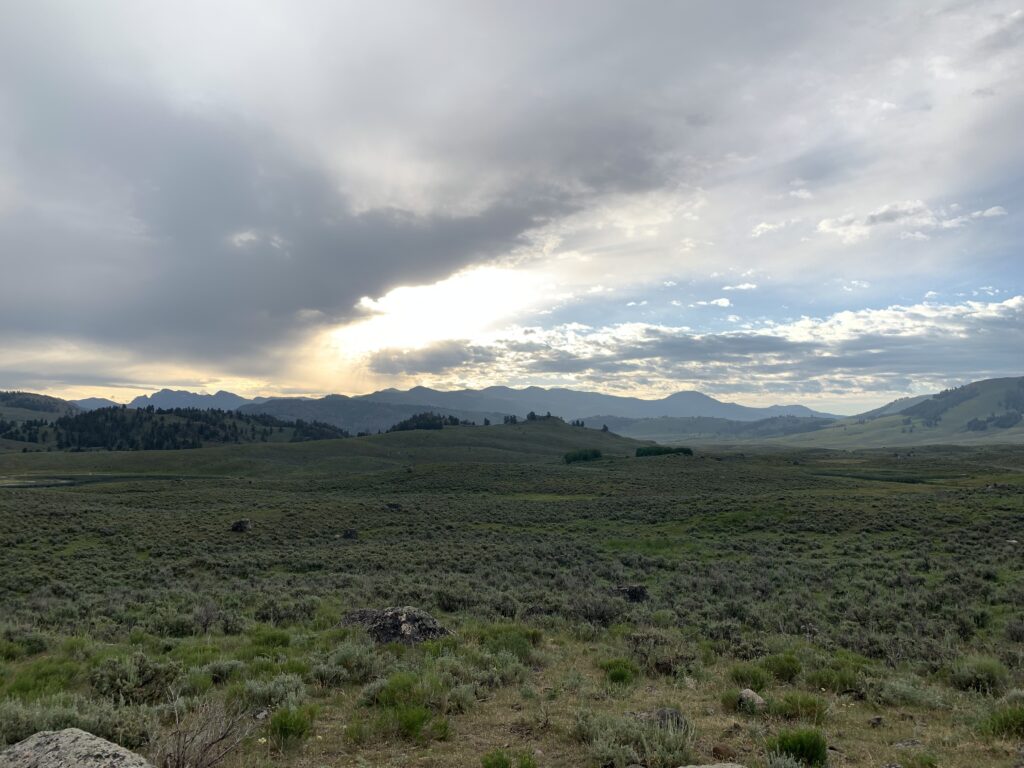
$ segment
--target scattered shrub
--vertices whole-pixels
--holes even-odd
[[[687,447],[680,447],[662,446],[649,446],[637,448],[635,454],[636,457],[658,456],[662,455],[677,454],[692,456],[694,451]]]
[[[643,720],[633,717],[600,716],[584,712],[578,714],[574,734],[575,738],[587,746],[592,760],[597,765],[615,768],[624,768],[632,764],[639,764],[649,768],[672,768],[692,762],[691,746],[694,734],[692,726],[686,721],[676,725],[669,723],[663,725],[654,720]]]
[[[540,630],[514,624],[499,624],[486,627],[479,632],[480,644],[492,653],[507,652],[513,655],[522,663],[527,664],[532,662],[534,657],[534,649],[541,643],[542,635]]]
[[[812,671],[805,676],[807,681],[811,686],[838,693],[857,692],[863,688],[863,665],[846,659],[833,659],[827,664]]]
[[[599,666],[605,673],[607,680],[614,684],[629,684],[635,681],[639,675],[640,671],[637,665],[628,659],[620,658],[613,658],[600,663]]]
[[[970,690],[991,695],[995,695],[1001,692],[1005,687],[1009,678],[1009,674],[1005,666],[997,659],[991,657],[977,656],[972,656],[963,659],[954,666],[950,675],[950,683],[957,689],[966,691]]]
[[[564,454],[564,463],[569,464],[579,462],[596,460],[602,457],[601,451],[597,449],[578,449]]]
[[[41,658],[32,661],[17,669],[5,692],[9,695],[21,699],[30,699],[42,696],[59,694],[71,690],[84,671],[81,665],[71,660],[56,658]]]
[[[242,661],[231,659],[211,661],[202,669],[210,678],[213,684],[217,685],[221,685],[239,677],[246,666]]]
[[[241,696],[244,706],[253,709],[263,708],[274,709],[286,703],[297,703],[304,697],[305,689],[304,683],[298,675],[287,674],[280,674],[269,680],[249,680],[244,683]]]
[[[1000,737],[1018,739],[1024,739],[1024,703],[1003,704],[995,710],[984,720],[981,730],[985,733]]]
[[[753,663],[740,663],[731,667],[728,674],[731,680],[738,685],[744,688],[749,688],[756,691],[762,691],[767,688],[770,681],[769,673],[765,669],[758,665]]]
[[[824,737],[819,731],[811,729],[784,731],[768,742],[768,753],[777,753],[787,755],[797,760],[805,766],[826,766],[828,756],[827,743]]]
[[[809,720],[817,724],[823,722],[828,713],[829,705],[824,699],[814,695],[799,691],[788,691],[779,698],[771,701],[768,708],[769,713],[775,716],[787,719],[800,719]]]
[[[131,749],[136,749],[148,743],[157,729],[157,718],[153,709],[145,706],[116,706],[108,700],[89,699],[78,695],[60,694],[25,702],[12,699],[0,701],[0,745],[11,744],[22,740],[39,731],[78,728]]]
[[[282,752],[288,751],[306,738],[310,733],[316,713],[315,708],[308,705],[301,706],[287,705],[274,712],[270,719],[268,730],[270,740],[276,749]]]
[[[154,704],[174,698],[172,690],[182,671],[181,665],[175,662],[161,662],[153,660],[142,653],[137,653],[129,657],[107,659],[90,674],[90,683],[96,694],[117,703],[142,704]]]
[[[499,749],[484,755],[481,759],[482,768],[537,768],[537,764],[533,757],[528,754],[524,753],[513,756]]]
[[[779,654],[766,657],[761,660],[761,664],[776,680],[786,683],[791,683],[798,677],[802,670],[802,665],[798,658],[792,654]]]
[[[159,768],[212,768],[220,763],[238,748],[254,729],[254,722],[249,712],[229,710],[221,699],[206,697],[184,711],[179,707],[175,707],[174,722],[162,728],[156,737],[150,751],[153,762]]]

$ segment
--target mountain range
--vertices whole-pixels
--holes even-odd
[[[361,396],[330,395],[320,398],[245,398],[223,390],[212,395],[166,389],[134,400],[127,407],[189,408],[234,410],[251,414],[264,413],[286,421],[319,421],[356,433],[381,431],[419,412],[430,411],[477,423],[500,422],[511,414],[523,419],[528,412],[550,413],[569,420],[583,420],[588,427],[609,429],[624,436],[666,443],[757,443],[828,448],[892,447],[940,443],[968,444],[998,442],[1024,442],[1024,377],[983,380],[936,394],[902,398],[862,414],[845,417],[816,411],[800,405],[780,405],[758,408],[718,400],[698,392],[683,391],[655,401],[563,389],[491,387],[478,390],[441,391],[419,386],[406,391],[389,389]],[[69,402],[42,395],[12,392],[0,394],[0,418],[19,420],[56,417],[62,413],[119,405],[101,397]]]

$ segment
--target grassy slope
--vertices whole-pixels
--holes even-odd
[[[393,468],[413,464],[451,462],[498,462],[559,461],[565,452],[581,448],[596,448],[609,456],[633,455],[639,442],[612,434],[575,428],[558,421],[514,424],[487,427],[451,427],[440,430],[420,430],[338,440],[330,440],[271,446],[259,444],[205,448],[201,461],[189,450],[170,451],[0,454],[0,475],[45,474],[74,475],[86,473],[222,475],[256,475],[268,470],[285,473],[323,470],[358,471]]]
[[[1008,389],[1017,386],[1018,379],[994,379],[977,383],[978,395],[952,408],[943,414],[940,422],[935,427],[925,427],[920,419],[913,419],[914,432],[907,431],[903,414],[896,414],[860,423],[853,419],[848,419],[818,432],[789,436],[772,441],[789,446],[835,448],[861,448],[915,446],[930,444],[982,445],[987,444],[1024,444],[1024,422],[1010,429],[991,428],[980,432],[966,430],[966,423],[973,418],[984,418],[993,413],[998,414],[1005,412],[1001,402]]]

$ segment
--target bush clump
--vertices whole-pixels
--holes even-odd
[[[971,656],[963,659],[954,666],[950,675],[950,681],[954,688],[965,691],[975,691],[990,695],[997,695],[1004,689],[1009,678],[1009,674],[1006,668],[998,659],[982,656]]]
[[[279,751],[284,752],[289,750],[297,745],[307,737],[311,731],[316,714],[315,706],[297,706],[289,705],[279,709],[271,716],[268,729],[270,741]]]
[[[59,694],[27,702],[11,699],[0,701],[0,746],[16,743],[40,731],[78,728],[132,750],[148,744],[159,725],[155,709],[145,706],[117,706],[108,700],[91,699],[76,695]]]
[[[987,717],[983,723],[981,730],[985,733],[995,736],[1007,738],[1024,739],[1024,703],[1001,705]]]
[[[635,457],[642,457],[666,455],[677,454],[690,456],[694,455],[692,449],[685,447],[657,446],[645,446],[647,447],[636,448]]]
[[[481,758],[481,762],[482,768],[536,768],[537,764],[533,757],[525,753],[521,753],[517,755],[511,755],[502,750],[498,749],[488,753]]]
[[[798,658],[793,654],[786,653],[768,656],[761,660],[762,667],[770,673],[776,680],[786,683],[791,683],[798,677],[802,670],[802,665]]]
[[[770,754],[780,754],[787,755],[795,759],[805,766],[823,766],[827,764],[828,751],[826,739],[819,731],[811,729],[784,731],[768,742],[768,750]]]
[[[590,461],[602,458],[601,450],[595,449],[579,449],[577,450],[568,452],[564,454],[564,462],[568,464],[585,461]]]
[[[171,699],[172,687],[181,674],[181,665],[175,662],[157,662],[140,652],[126,658],[111,658],[106,660],[91,673],[90,680],[91,686],[98,695],[117,703],[140,704],[155,704]]]
[[[823,722],[828,713],[829,705],[825,700],[815,695],[799,691],[789,691],[779,698],[771,701],[768,708],[769,713],[775,716],[793,720],[800,719],[812,721],[817,724]]]
[[[613,768],[625,768],[630,765],[639,764],[649,768],[675,768],[692,762],[691,747],[694,735],[693,726],[687,721],[662,723],[656,720],[643,720],[633,717],[598,716],[588,712],[578,713],[574,734],[576,739],[587,746],[592,761],[597,765]]]
[[[604,672],[609,683],[626,685],[632,683],[639,677],[640,671],[639,667],[629,659],[621,658],[613,658],[600,663],[599,666]]]
[[[729,676],[731,680],[739,686],[757,691],[763,691],[768,685],[770,681],[770,675],[766,670],[757,664],[745,662],[732,666],[729,671]]]

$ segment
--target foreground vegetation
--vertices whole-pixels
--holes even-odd
[[[224,736],[227,766],[422,765],[673,767],[722,759],[753,766],[1012,766],[1024,737],[1024,544],[1024,449],[919,449],[912,453],[733,453],[634,457],[638,443],[545,420],[523,424],[413,431],[349,440],[125,454],[8,454],[0,458],[0,744],[42,729],[75,725],[139,750],[164,767],[186,765],[188,745]],[[454,634],[416,645],[375,643],[349,612],[407,604],[429,611]],[[600,451],[600,458],[566,464],[570,451]]]

